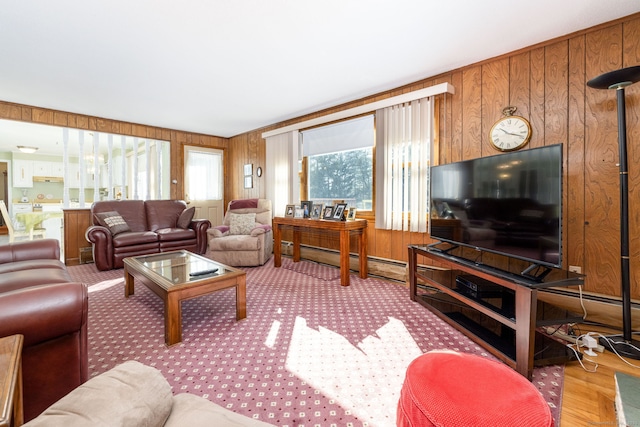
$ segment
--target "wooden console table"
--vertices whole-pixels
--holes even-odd
[[[23,425],[23,405],[21,360],[23,341],[23,335],[12,335],[0,339],[0,427],[17,427]]]
[[[341,286],[347,286],[350,284],[349,272],[350,242],[349,240],[350,234],[359,235],[359,269],[361,278],[367,278],[368,274],[367,247],[367,239],[366,234],[367,220],[361,219],[357,219],[353,221],[339,221],[281,217],[276,217],[272,219],[274,239],[274,267],[281,267],[281,233],[283,228],[289,228],[293,230],[293,261],[296,262],[300,261],[300,254],[301,232],[311,232],[323,234],[328,233],[339,233],[340,259],[340,266]]]

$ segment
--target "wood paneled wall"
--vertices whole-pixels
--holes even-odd
[[[170,141],[171,150],[170,155],[170,170],[171,180],[177,180],[177,184],[171,184],[171,198],[183,199],[184,195],[183,179],[184,173],[184,145],[201,146],[221,149],[228,153],[229,140],[225,138],[138,124],[83,115],[0,101],[0,119],[7,119],[45,125],[52,125],[94,131]],[[233,184],[226,182],[226,187]],[[226,189],[227,193],[231,190]]]
[[[534,133],[528,147],[536,147],[560,143],[564,144],[564,191],[563,226],[564,266],[579,265],[587,276],[585,291],[613,296],[620,296],[619,193],[616,93],[612,90],[597,90],[586,87],[586,81],[604,72],[640,64],[640,13],[625,18],[455,70],[377,95],[260,129],[232,138],[230,142],[230,158],[238,180],[229,193],[230,198],[264,196],[264,187],[244,190],[239,180],[242,163],[264,163],[264,142],[260,133],[294,123],[448,81],[456,88],[456,94],[442,97],[440,104],[440,163],[496,155],[488,140],[489,131],[505,106],[513,105],[518,108],[517,113],[529,119]],[[630,216],[632,287],[632,298],[640,298],[640,173],[640,83],[626,89],[630,175]],[[408,244],[430,244],[428,234],[379,230],[369,227],[369,255],[406,262]]]
[[[171,177],[179,182],[172,188],[171,197],[183,198],[183,145],[201,145],[225,150],[226,166],[225,199],[265,196],[264,179],[254,176],[258,165],[265,169],[265,142],[260,135],[265,131],[448,81],[456,88],[456,94],[443,96],[439,103],[439,162],[443,163],[498,154],[489,144],[487,136],[492,125],[500,117],[503,106],[516,105],[519,114],[529,119],[533,129],[530,147],[564,143],[564,266],[579,265],[587,276],[585,291],[614,296],[620,296],[618,152],[617,135],[616,95],[614,91],[594,90],[586,86],[587,80],[604,72],[640,64],[640,13],[619,20],[455,70],[366,98],[236,136],[230,139],[105,119],[0,101],[0,118],[167,140],[171,141]],[[626,89],[630,196],[631,272],[632,298],[640,298],[640,184],[640,83]],[[408,244],[426,244],[432,242],[427,234],[378,230],[371,226],[368,233],[369,252],[371,256],[406,262]],[[254,167],[253,188],[244,189],[243,165],[249,163]]]

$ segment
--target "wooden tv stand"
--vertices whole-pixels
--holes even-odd
[[[550,287],[563,287],[583,284],[584,276],[555,268],[541,281],[536,280],[490,266],[477,263],[451,253],[424,246],[408,246],[410,298],[427,308],[530,380],[534,366],[557,364],[576,359],[576,355],[563,344],[535,331],[537,327],[583,321],[582,317],[537,300],[537,290]],[[419,257],[437,262],[442,268],[429,268],[418,264]]]

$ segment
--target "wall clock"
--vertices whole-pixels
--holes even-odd
[[[493,147],[501,151],[513,151],[523,148],[530,140],[532,131],[530,124],[524,117],[513,115],[517,107],[510,106],[503,109],[503,117],[496,122],[491,129],[489,137]]]

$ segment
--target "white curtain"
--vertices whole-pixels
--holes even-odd
[[[428,223],[429,173],[431,146],[433,139],[433,97],[423,99],[378,110],[376,114],[376,155],[378,188],[376,198],[376,228],[417,232],[426,232]]]
[[[284,216],[286,205],[293,203],[299,200],[299,196],[300,188],[298,175],[299,163],[299,131],[291,131],[280,134],[271,136],[266,138],[266,157],[264,177],[266,183],[265,192],[266,198],[272,201],[272,210],[274,216]]]

